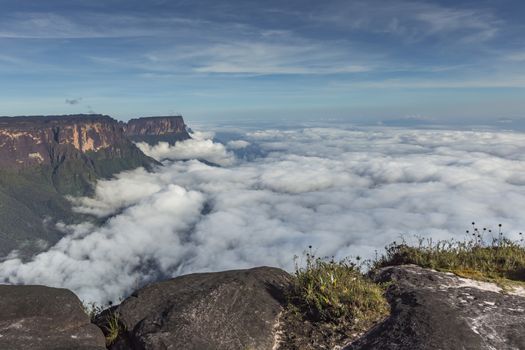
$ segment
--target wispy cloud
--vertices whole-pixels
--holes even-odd
[[[409,41],[419,41],[434,36],[442,36],[448,43],[461,41],[466,42],[485,41],[494,37],[503,23],[487,9],[472,9],[450,6],[444,6],[430,2],[403,1],[390,2],[374,0],[368,1],[359,0],[350,2],[339,1],[317,14],[312,14],[312,18],[319,21],[330,22],[342,27],[354,30],[359,30],[377,33],[389,33],[403,38]]]
[[[475,77],[465,78],[443,78],[441,77],[433,79],[416,79],[412,78],[394,79],[370,80],[366,81],[362,80],[358,80],[350,82],[337,82],[330,84],[337,88],[345,87],[355,89],[365,88],[368,89],[467,89],[490,88],[525,88],[525,75],[516,75],[509,74],[505,75],[499,75],[482,78]]]
[[[504,57],[507,60],[512,61],[521,62],[525,61],[525,52],[516,52],[508,54]]]
[[[22,62],[22,60],[16,57],[11,56],[7,55],[0,54],[0,62],[11,64],[18,64]]]
[[[256,37],[253,41],[239,40],[235,38],[226,43],[223,38],[211,42],[189,45],[180,45],[175,48],[159,49],[134,58],[123,60],[117,57],[90,57],[93,61],[102,64],[108,64],[118,67],[131,67],[153,73],[160,72],[171,74],[192,74],[269,75],[275,74],[302,75],[323,75],[359,73],[374,70],[374,61],[376,57],[369,56],[367,61],[362,53],[356,53],[337,42],[327,43],[301,38],[288,38],[282,42],[269,41]]]
[[[197,66],[194,71],[202,73],[237,73],[260,74],[326,74],[355,73],[368,71],[373,68],[364,64],[351,64],[352,59],[350,53],[338,48],[309,43],[303,46],[295,44],[287,45],[283,43],[277,44],[258,42],[252,43],[241,42],[233,44],[226,44],[216,45],[204,50],[203,55],[205,62],[201,62],[201,66]]]
[[[154,18],[146,16],[133,14],[126,15],[110,14],[99,12],[75,12],[68,15],[50,12],[25,12],[3,15],[0,24],[0,38],[25,39],[90,39],[119,38],[172,36],[174,28],[189,27],[202,25],[204,21],[200,20],[161,15]]]
[[[234,0],[189,2],[185,1],[146,3],[137,0],[119,1],[58,4],[33,0],[26,1],[38,5],[25,12],[21,6],[3,7],[0,16],[0,75],[11,80],[2,95],[13,93],[12,86],[33,87],[32,95],[52,94],[56,96],[89,96],[91,101],[117,97],[129,102],[103,105],[123,117],[135,112],[130,106],[137,102],[170,111],[173,98],[160,99],[170,93],[177,96],[215,96],[214,106],[209,98],[191,102],[211,113],[217,110],[217,104],[233,106],[255,100],[257,94],[274,105],[293,93],[297,95],[286,103],[323,106],[334,105],[351,109],[355,103],[345,99],[346,87],[368,90],[359,97],[360,102],[376,100],[379,92],[373,89],[460,89],[523,87],[523,53],[518,50],[522,24],[501,10],[499,2],[445,1],[330,0],[322,3],[308,0],[298,2],[272,1],[240,3]],[[319,90],[335,86],[343,88],[328,95],[318,95]],[[190,110],[190,99],[177,102]],[[402,103],[425,102],[415,97]],[[53,90],[39,88],[45,84],[54,86]],[[501,102],[501,109],[507,109],[510,104]],[[156,102],[148,101],[154,95]],[[518,6],[518,0],[510,0]]]

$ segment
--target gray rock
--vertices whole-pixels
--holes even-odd
[[[430,349],[455,350],[459,349],[488,350],[525,349],[525,290],[521,289],[504,294],[499,287],[494,284],[460,278],[454,275],[413,266],[384,267],[376,276],[376,280],[394,282],[389,288],[387,296],[392,307],[391,316],[355,342],[346,348],[347,350],[368,349]]]
[[[277,341],[276,331],[282,309],[283,293],[290,280],[290,275],[280,269],[265,267],[255,269],[185,275],[174,279],[153,284],[138,291],[113,310],[120,315],[120,320],[127,331],[110,349],[193,349],[204,350],[208,349],[221,350],[272,349]]]
[[[92,350],[105,350],[105,339],[101,331],[95,325],[91,324],[89,318],[84,311],[81,302],[71,291],[64,289],[51,288],[42,286],[18,286],[0,285],[0,349],[7,350],[29,349],[34,350],[60,350],[65,349]]]

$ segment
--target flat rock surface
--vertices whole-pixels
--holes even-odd
[[[377,281],[392,281],[387,296],[392,307],[392,315],[361,338],[346,348],[347,350],[368,349],[432,349],[455,350],[459,349],[488,350],[525,349],[525,294],[522,288],[505,294],[496,284],[468,280],[451,274],[439,272],[410,265],[383,268],[375,277]]]
[[[60,350],[65,349],[92,350],[105,350],[105,339],[100,329],[91,323],[89,318],[84,311],[80,301],[71,291],[64,289],[51,288],[42,286],[20,286],[0,285],[0,349],[7,350],[29,349],[34,350]]]
[[[283,291],[290,281],[290,274],[277,268],[262,267],[252,269],[212,273],[192,274],[153,284],[138,291],[113,310],[118,313],[127,332],[113,345],[112,349],[193,349],[204,350],[209,349],[220,350],[273,349],[277,340],[276,333],[283,302]]]

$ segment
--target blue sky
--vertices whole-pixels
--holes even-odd
[[[226,1],[100,0],[82,1],[0,0],[0,115],[84,113],[91,112],[109,114],[122,120],[142,115],[182,113],[190,120],[262,119],[340,119],[375,122],[380,121],[478,124],[483,123],[500,123],[504,125],[525,118],[525,4],[517,0],[440,1],[310,0],[272,1]]]

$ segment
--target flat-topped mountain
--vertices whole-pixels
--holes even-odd
[[[166,142],[173,144],[178,141],[186,140],[190,138],[182,116],[158,116],[156,117],[146,117],[129,120],[125,127],[125,133],[128,138],[136,142],[146,142],[150,144],[155,144],[159,142]]]
[[[115,120],[105,115],[70,115],[64,116],[27,117],[0,118],[0,166],[5,167],[25,168],[37,165],[47,165],[52,167],[55,172],[67,161],[78,161],[84,164],[83,175],[88,175],[87,181],[93,180],[93,175],[107,176],[116,171],[150,164],[152,161],[143,155],[124,134],[124,128]],[[121,164],[108,171],[103,167],[97,166],[97,162],[105,159],[114,161],[120,159],[132,160],[131,164]],[[66,189],[66,192],[77,192],[72,189]]]
[[[60,193],[80,195],[87,193],[95,180],[100,177],[107,177],[117,172],[143,166],[148,167],[156,162],[144,155],[125,135],[122,125],[110,117],[102,115],[69,115],[67,116],[20,117],[8,117],[0,118],[0,166],[11,171],[20,170],[27,170],[36,166],[43,167],[50,172],[51,178],[54,186]]]
[[[86,115],[0,117],[0,257],[15,249],[21,248],[30,253],[47,244],[56,242],[62,235],[53,224],[57,221],[72,222],[77,217],[65,195],[83,196],[91,193],[98,178],[108,178],[121,171],[144,167],[148,169],[159,163],[146,155],[132,141],[147,141],[153,143],[160,141],[175,142],[189,137],[182,117],[159,117],[134,119],[127,124],[105,115],[92,114]]]

